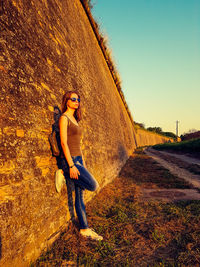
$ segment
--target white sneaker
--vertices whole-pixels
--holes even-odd
[[[64,177],[62,169],[58,169],[55,173],[55,183],[57,192],[60,193],[60,192],[65,181],[65,177]]]
[[[81,229],[80,231],[80,234],[85,237],[91,238],[91,239],[99,241],[99,240],[103,240],[103,237],[99,235],[91,229],[89,228],[85,229]]]

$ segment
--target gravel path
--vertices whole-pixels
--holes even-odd
[[[179,177],[184,179],[193,185],[194,187],[199,188],[200,188],[200,175],[198,175],[194,174],[187,170],[183,168],[178,167],[176,164],[176,162],[172,163],[167,161],[167,160],[162,159],[159,155],[160,151],[159,152],[151,148],[147,148],[149,149],[145,149],[144,151],[147,155],[151,157],[155,160],[165,168],[167,169],[173,174]],[[168,156],[172,155],[170,156],[176,157],[190,164],[200,164],[200,161],[197,159],[192,158],[181,155],[174,154],[161,151],[163,152],[161,153]]]

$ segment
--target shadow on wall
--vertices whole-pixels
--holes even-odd
[[[127,151],[125,150],[124,146],[120,143],[118,146],[118,154],[120,161],[122,161],[123,162],[125,158],[126,160],[128,157]]]
[[[0,260],[2,257],[2,248],[1,235],[0,236]]]
[[[134,130],[133,132],[133,138],[135,143],[136,149],[138,147],[136,135],[137,134],[136,130],[134,134]]]

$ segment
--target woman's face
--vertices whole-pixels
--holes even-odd
[[[73,109],[78,109],[79,105],[80,105],[77,99],[79,99],[78,95],[76,93],[72,93],[69,100],[67,102],[67,106]]]

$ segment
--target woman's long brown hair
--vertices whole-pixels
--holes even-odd
[[[64,113],[67,109],[67,102],[70,98],[72,93],[73,93],[77,94],[80,99],[80,96],[78,92],[76,91],[74,91],[70,90],[72,91],[67,91],[64,95],[62,99],[62,105],[61,110],[62,108],[62,113]],[[78,109],[75,110],[74,115],[74,116],[77,121],[77,122],[81,120],[81,113],[80,102],[79,105]]]

